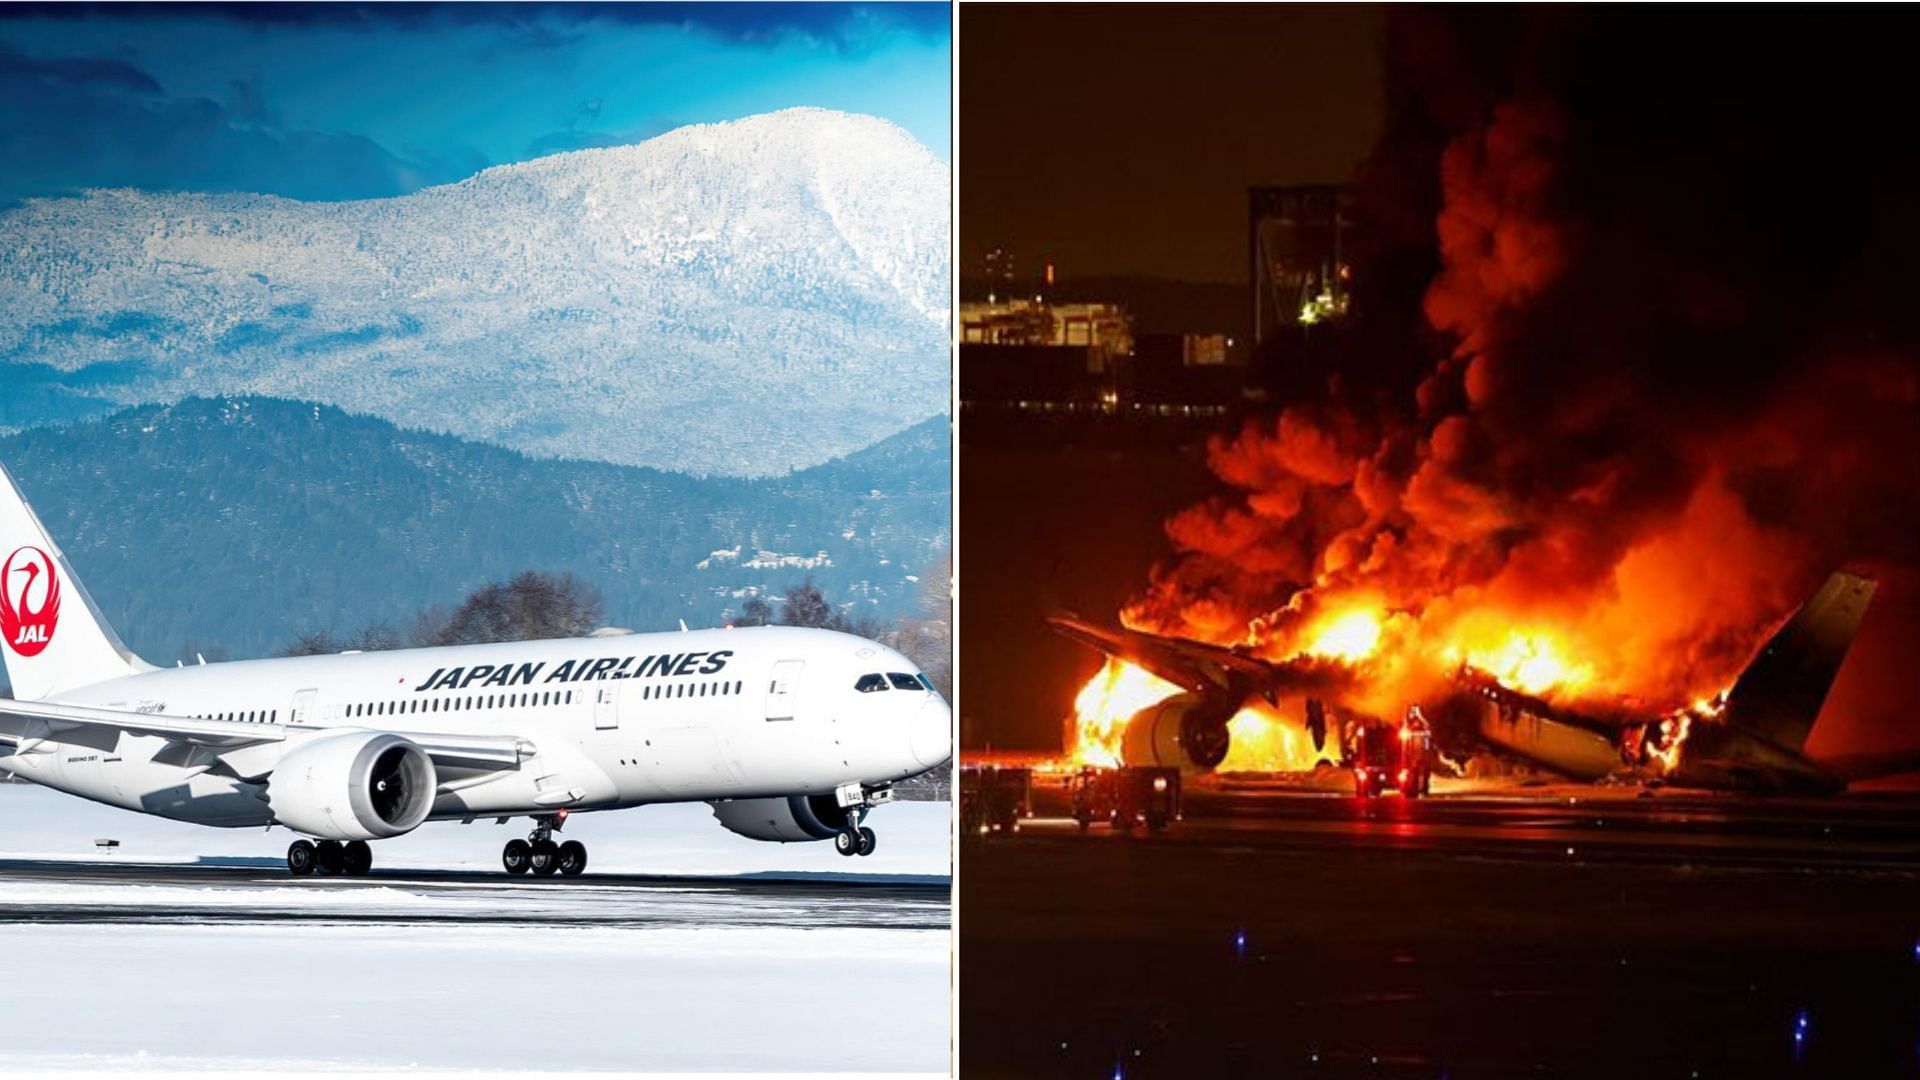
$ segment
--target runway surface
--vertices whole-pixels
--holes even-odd
[[[434,824],[375,846],[376,867],[368,878],[290,877],[284,867],[285,831],[210,830],[121,811],[24,785],[0,785],[0,1075],[39,1072],[452,1070],[511,1076],[559,1071],[946,1072],[949,1063],[951,963],[948,804],[888,806],[879,850],[871,859],[841,859],[826,845],[767,845],[726,833],[700,804],[574,818],[567,832],[587,843],[594,861],[580,879],[510,877],[497,868],[500,843],[522,829]],[[858,1038],[821,1017],[857,1008]],[[119,840],[116,854],[99,853],[96,838]]]
[[[1584,861],[1687,861],[1693,864],[1760,867],[1782,864],[1863,870],[1920,868],[1920,799],[1885,797],[1784,800],[1673,790],[1644,795],[1634,788],[1559,787],[1445,795],[1418,801],[1392,796],[1362,802],[1344,793],[1293,790],[1279,785],[1240,783],[1189,793],[1186,817],[1174,838],[1182,844],[1247,845],[1268,850],[1366,847],[1517,859],[1563,859],[1572,854]],[[1079,837],[1080,829],[1072,820],[1043,818],[1022,823],[1027,838]],[[1129,839],[1107,828],[1095,828],[1088,838]]]
[[[612,875],[540,880],[465,872],[377,872],[366,878],[290,878],[283,867],[128,865],[13,859],[0,864],[0,1015],[7,1016],[0,1074],[24,1071],[442,1069],[788,1072],[944,1071],[948,1055],[949,903],[944,881]],[[817,1019],[826,988],[860,987],[861,1039],[847,1041]]]
[[[1581,787],[1469,793],[1416,802],[1286,790],[1275,785],[1229,784],[1188,794],[1187,818],[1162,837],[1128,836],[1059,819],[1027,821],[1018,835],[969,843],[961,854],[961,1025],[997,1036],[962,1043],[967,1075],[1584,1076],[1914,1075],[1920,1071],[1920,800],[1858,797],[1790,801]]]
[[[782,875],[765,877],[676,876],[620,874],[547,879],[455,871],[378,871],[361,878],[323,877],[290,878],[283,866],[146,865],[0,859],[0,923],[221,923],[496,924],[506,926],[643,928],[694,927],[890,928],[945,931],[950,923],[948,882],[938,878]]]

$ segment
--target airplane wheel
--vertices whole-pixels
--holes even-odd
[[[528,865],[529,871],[536,876],[543,877],[552,876],[559,868],[558,846],[548,840],[540,840],[531,844]]]
[[[315,846],[304,838],[291,843],[287,853],[288,869],[293,876],[307,876],[313,872],[315,861]]]
[[[852,856],[857,854],[860,844],[857,834],[848,830],[843,830],[836,834],[834,842],[836,851],[843,856]]]
[[[871,855],[877,844],[876,834],[871,828],[863,827],[859,830],[859,841],[856,852],[862,857]]]
[[[529,870],[530,846],[525,840],[515,839],[508,842],[503,849],[502,860],[503,867],[511,876],[524,874]]]
[[[339,873],[342,869],[343,855],[342,845],[336,841],[324,841],[316,845],[315,854],[315,872],[322,875],[331,875]]]
[[[587,852],[584,844],[577,841],[567,841],[559,846],[557,855],[559,872],[564,876],[573,877],[580,875],[587,866]]]
[[[347,876],[364,876],[370,872],[373,860],[370,846],[364,841],[355,841],[346,844],[342,851],[341,868]]]

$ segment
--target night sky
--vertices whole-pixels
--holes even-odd
[[[1201,282],[1245,281],[1245,190],[1249,185],[1347,182],[1377,136],[1383,110],[1380,70],[1381,15],[1373,9],[1132,4],[1089,7],[986,5],[961,8],[961,272],[978,275],[985,251],[1007,246],[1024,267],[1051,259],[1065,276],[1133,275]]]

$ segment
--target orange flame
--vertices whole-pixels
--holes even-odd
[[[1179,687],[1131,663],[1109,657],[1101,669],[1086,684],[1075,699],[1075,711],[1068,739],[1068,758],[1074,765],[1117,766],[1121,764],[1126,721],[1136,713],[1179,692]]]
[[[1373,655],[1381,643],[1384,628],[1378,611],[1368,608],[1355,608],[1337,614],[1317,625],[1311,632],[1311,640],[1303,651],[1309,655],[1357,664]]]
[[[1231,719],[1228,725],[1231,740],[1228,754],[1218,769],[1228,772],[1300,772],[1312,769],[1319,759],[1333,760],[1333,754],[1316,752],[1302,722],[1287,717],[1263,704],[1250,704]]]
[[[1491,675],[1503,685],[1522,692],[1542,697],[1559,694],[1578,693],[1591,683],[1594,675],[1589,667],[1566,659],[1562,648],[1551,634],[1514,630],[1491,649],[1467,649],[1464,656],[1468,664]]]

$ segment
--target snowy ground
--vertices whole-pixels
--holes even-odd
[[[948,1067],[950,955],[947,912],[937,887],[913,897],[835,878],[850,895],[824,901],[807,886],[715,877],[713,884],[595,885],[592,871],[728,875],[775,871],[806,878],[821,872],[946,875],[948,803],[890,805],[872,815],[882,846],[867,860],[843,859],[821,845],[763,845],[726,834],[701,807],[660,807],[574,818],[566,831],[593,851],[589,877],[567,884],[498,878],[417,881],[399,872],[371,880],[282,878],[270,865],[256,873],[175,867],[149,886],[142,875],[89,865],[96,836],[122,840],[114,863],[279,858],[288,834],[195,829],[98,806],[41,789],[0,784],[0,860],[76,859],[74,867],[0,868],[0,1074],[114,1070],[458,1069],[513,1072],[589,1070],[944,1073]],[[525,827],[435,825],[375,848],[381,869],[493,869],[499,844]]]

